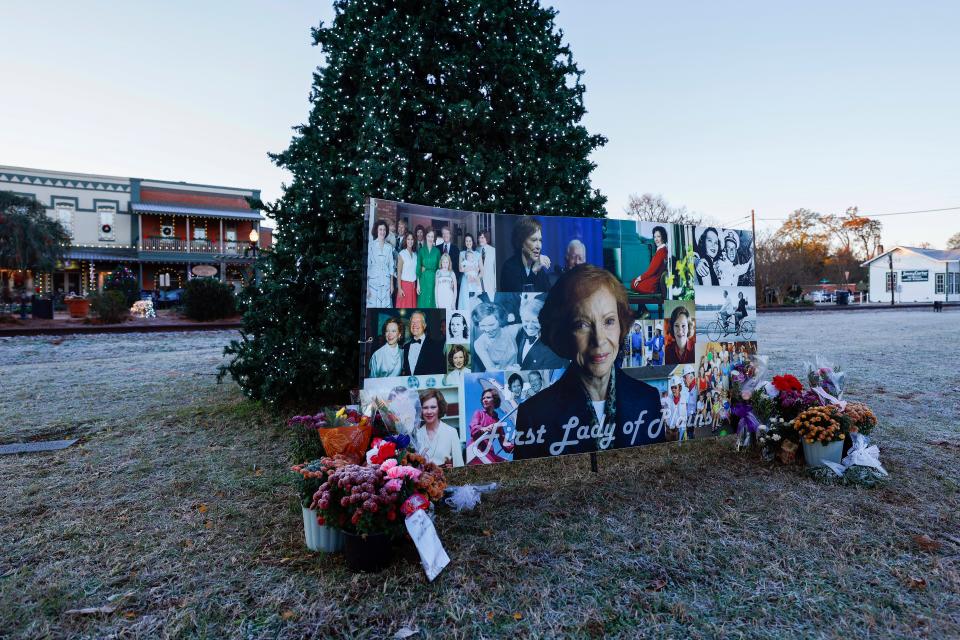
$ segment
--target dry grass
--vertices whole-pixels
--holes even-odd
[[[3,342],[18,354],[17,364],[0,364],[6,404],[0,406],[0,443],[34,435],[77,433],[82,445],[58,453],[0,457],[0,546],[0,637],[345,637],[389,637],[404,625],[436,637],[872,637],[959,637],[960,629],[960,447],[932,443],[960,443],[960,384],[954,371],[938,366],[956,326],[956,314],[896,313],[857,315],[857,336],[838,335],[836,314],[761,317],[765,349],[778,368],[793,367],[818,348],[838,351],[854,379],[852,394],[872,404],[883,423],[877,434],[891,481],[876,490],[815,483],[798,469],[768,468],[732,451],[729,439],[617,452],[600,456],[600,474],[591,474],[585,456],[451,473],[453,483],[500,481],[504,485],[472,513],[439,513],[438,529],[453,562],[435,582],[428,585],[414,560],[402,559],[380,575],[351,575],[340,558],[311,554],[303,546],[299,509],[286,483],[286,444],[278,417],[242,399],[232,386],[217,387],[207,373],[225,336],[178,334],[164,340],[143,336],[147,359],[128,363],[128,336],[68,339],[64,344]],[[73,379],[71,360],[88,371],[76,385],[86,401],[54,393]],[[64,613],[71,608],[105,605],[117,593],[114,613],[84,616]],[[95,370],[121,389],[97,390]],[[882,355],[887,344],[911,357]],[[16,396],[32,379],[35,396]]]

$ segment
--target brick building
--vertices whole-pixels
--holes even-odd
[[[60,266],[52,275],[0,271],[0,290],[15,290],[24,286],[44,294],[90,293],[101,289],[106,276],[121,265],[129,267],[140,280],[142,290],[177,289],[197,275],[215,276],[225,282],[240,283],[249,272],[253,261],[250,250],[253,237],[260,248],[272,245],[271,229],[262,227],[262,215],[250,207],[247,198],[260,198],[259,190],[147,179],[74,173],[5,166],[0,166],[0,189],[35,199],[44,204],[50,216],[61,221],[73,240]]]

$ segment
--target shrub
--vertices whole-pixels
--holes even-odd
[[[126,307],[130,307],[136,301],[140,299],[140,286],[137,278],[129,268],[125,267],[119,267],[108,276],[104,283],[103,291],[115,291],[119,292],[124,296]]]
[[[199,321],[213,320],[228,317],[236,313],[236,304],[232,287],[213,278],[194,278],[187,283],[182,300],[185,314],[188,318]]]
[[[123,293],[119,291],[114,290],[112,291],[105,291],[101,294],[97,294],[91,297],[91,307],[99,319],[105,323],[120,323],[127,319],[129,312],[126,299]]]

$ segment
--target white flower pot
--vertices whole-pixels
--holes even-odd
[[[839,464],[841,460],[843,448],[843,441],[836,441],[826,444],[815,442],[813,444],[803,443],[804,456],[807,466],[811,467],[824,466],[823,461],[833,462]]]
[[[339,552],[343,549],[344,537],[342,531],[336,528],[318,524],[316,511],[308,509],[302,507],[302,511],[306,544],[310,550],[331,553]]]

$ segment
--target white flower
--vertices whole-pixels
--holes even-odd
[[[781,440],[781,436],[779,434],[775,434],[771,437],[774,441],[778,441]]]

